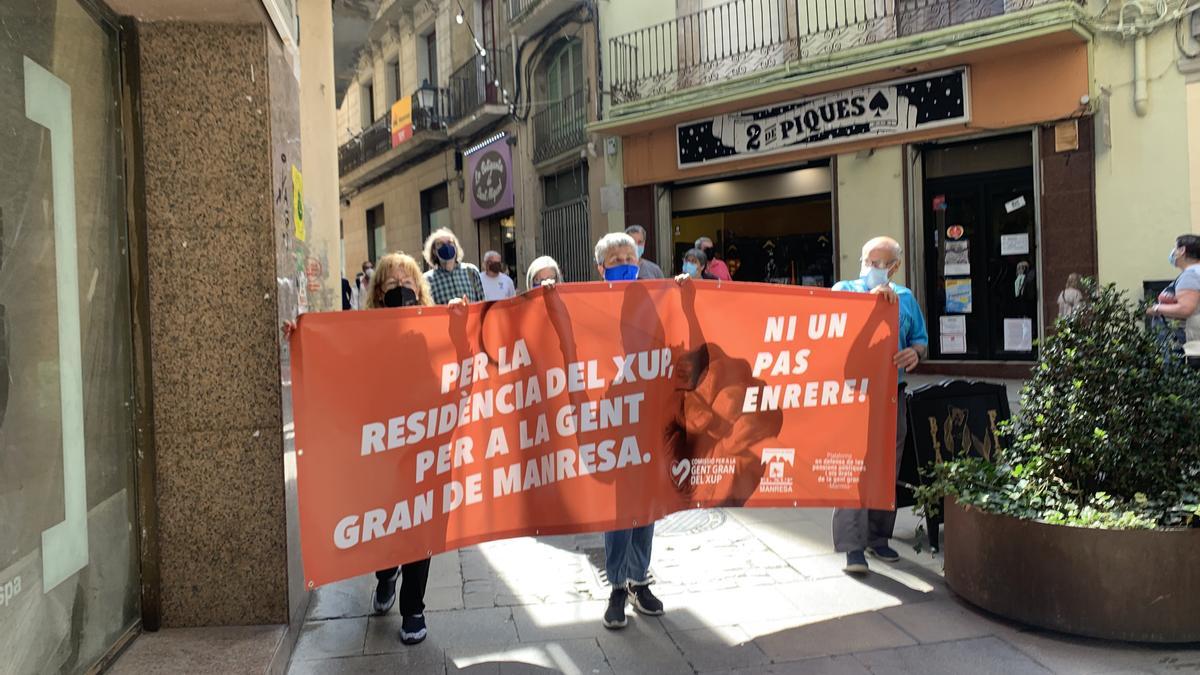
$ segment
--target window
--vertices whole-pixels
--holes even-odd
[[[451,226],[448,191],[445,183],[425,190],[420,193],[422,221],[422,242],[436,229]]]
[[[584,86],[582,47],[581,40],[573,39],[563,44],[549,60],[546,71],[547,100],[551,102],[557,102],[569,97]]]
[[[374,87],[372,81],[366,81],[361,86],[360,104],[361,108],[361,125],[364,130],[369,127],[375,122],[374,113],[375,106],[374,95]]]
[[[543,178],[544,204],[548,207],[565,203],[587,195],[587,164],[579,164],[561,172]]]
[[[384,103],[389,110],[392,104],[399,99],[400,93],[400,87],[399,62],[398,57],[387,61],[385,69],[385,80]]]
[[[384,210],[383,205],[379,205],[366,211],[367,242],[368,248],[368,260],[374,262],[387,251],[386,244]]]
[[[438,87],[437,35],[434,30],[425,35],[420,39],[424,43],[423,48],[418,44],[418,68],[422,86],[426,84],[434,87]]]

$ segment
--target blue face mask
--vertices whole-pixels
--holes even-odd
[[[888,275],[887,270],[870,267],[866,273],[861,277],[865,284],[868,290],[872,290],[879,286],[888,282]]]
[[[1173,267],[1175,267],[1177,262],[1177,248],[1173,248],[1170,252],[1168,258],[1169,264]]]
[[[456,259],[456,248],[450,244],[443,244],[437,248],[436,254],[441,261],[446,262]]]
[[[611,282],[616,281],[632,281],[637,279],[638,273],[638,265],[627,264],[625,265],[619,265],[604,269],[604,279]]]
[[[693,277],[697,276],[698,266],[694,263],[689,261],[683,263],[682,268],[683,273]]]
[[[644,255],[645,246],[643,245],[637,245],[636,247],[636,251],[639,259],[641,259]]]

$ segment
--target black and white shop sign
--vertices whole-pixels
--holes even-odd
[[[967,123],[970,119],[968,71],[966,67],[844,90],[772,106],[722,115],[677,125],[677,156],[680,169],[779,152],[833,144]]]

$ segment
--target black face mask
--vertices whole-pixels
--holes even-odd
[[[384,296],[384,305],[389,308],[400,307],[413,306],[418,304],[417,296],[410,288],[403,286],[399,286],[386,292]]]

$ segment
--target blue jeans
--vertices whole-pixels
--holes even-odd
[[[606,555],[606,571],[610,584],[615,587],[623,587],[626,582],[641,583],[646,582],[651,554],[654,523],[645,526],[629,529],[606,532],[604,536]]]

